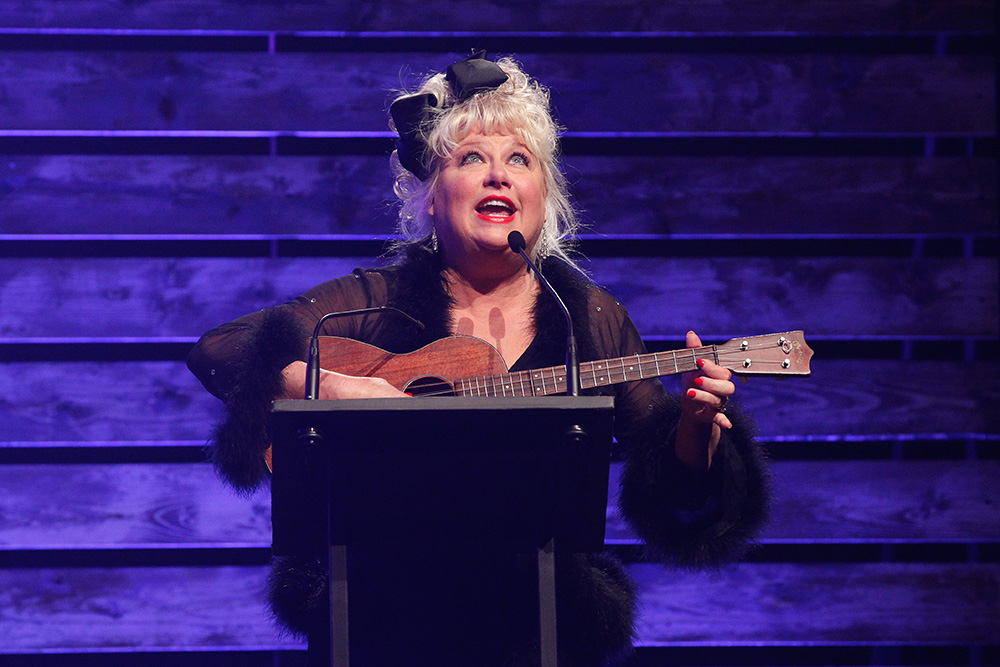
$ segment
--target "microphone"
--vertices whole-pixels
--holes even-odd
[[[509,246],[513,252],[520,254],[526,263],[534,272],[556,301],[563,312],[567,323],[566,384],[568,396],[578,396],[580,385],[579,375],[580,371],[576,340],[571,316],[567,307],[549,282],[524,252],[526,246],[526,242],[522,234],[516,230],[510,232],[507,238]]]
[[[425,328],[424,324],[403,311],[390,306],[376,307],[329,313],[321,317],[317,323],[311,336],[307,359],[305,393],[305,400],[312,400],[317,398],[319,389],[320,366],[319,335],[321,327],[326,320],[336,318],[372,314],[390,313],[402,316],[411,322],[421,330]]]

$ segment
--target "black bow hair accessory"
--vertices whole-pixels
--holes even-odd
[[[399,161],[402,166],[423,181],[430,176],[428,149],[421,131],[431,120],[433,109],[437,108],[438,100],[433,93],[422,93],[397,99],[390,107],[390,113],[399,136],[396,144]],[[450,65],[447,69],[445,78],[458,102],[463,102],[477,93],[496,89],[509,78],[499,65],[485,59],[485,51],[479,51]]]

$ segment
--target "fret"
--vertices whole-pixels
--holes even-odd
[[[709,360],[738,374],[777,376],[786,375],[809,376],[808,363],[813,351],[805,344],[801,330],[733,340],[721,345],[709,345],[663,352],[670,355],[673,366],[660,364],[659,353],[634,354],[579,364],[581,388],[591,388],[697,370],[702,359]],[[484,372],[484,375],[451,379],[430,376],[425,379],[434,381],[424,387],[427,395],[444,393],[459,396],[542,396],[565,392],[568,387],[568,368],[562,366],[513,372],[507,370],[500,359],[494,361],[492,357],[470,365],[470,372]],[[447,365],[455,349],[461,349],[464,354],[476,351],[474,347],[457,347],[454,341],[442,341],[439,349],[428,353],[434,360],[440,357],[442,365]],[[385,377],[395,386],[407,386],[414,381],[409,368],[393,368],[386,363],[386,373],[394,373],[399,377]],[[343,344],[359,345],[358,353],[363,360],[375,352],[385,356],[386,351],[343,338]],[[446,388],[437,385],[442,381]]]

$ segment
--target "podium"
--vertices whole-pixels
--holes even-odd
[[[452,563],[456,571],[474,572],[481,557],[486,574],[497,556],[537,560],[540,651],[543,666],[556,665],[555,554],[603,550],[613,415],[611,396],[519,398],[443,398],[277,401],[272,410],[273,461],[272,494],[273,551],[276,556],[320,557],[330,566],[330,621],[329,662],[333,667],[366,667],[393,659],[393,638],[414,644],[405,650],[418,652],[446,645],[450,626],[471,628],[475,621],[465,611],[490,607],[473,601],[480,587],[423,581],[427,563],[439,563],[433,574],[447,577]],[[457,591],[457,596],[435,600],[437,590]],[[436,655],[425,664],[449,664]],[[430,607],[435,618],[418,617]],[[404,599],[413,591],[419,599]]]

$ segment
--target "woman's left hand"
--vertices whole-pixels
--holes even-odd
[[[677,427],[674,452],[682,463],[692,468],[705,470],[709,468],[721,438],[721,430],[732,428],[733,424],[725,414],[725,409],[729,399],[735,391],[735,386],[731,381],[730,371],[707,360],[698,360],[699,370],[683,374],[682,382],[681,417]],[[702,347],[700,339],[693,331],[688,331],[686,339],[686,348]]]
[[[732,424],[725,412],[728,401],[735,391],[735,386],[731,380],[732,375],[729,370],[707,360],[698,359],[699,370],[683,374],[682,414],[685,419],[704,424],[713,423],[724,429],[732,428]],[[694,331],[688,331],[686,338],[686,348],[702,347],[701,340]]]

